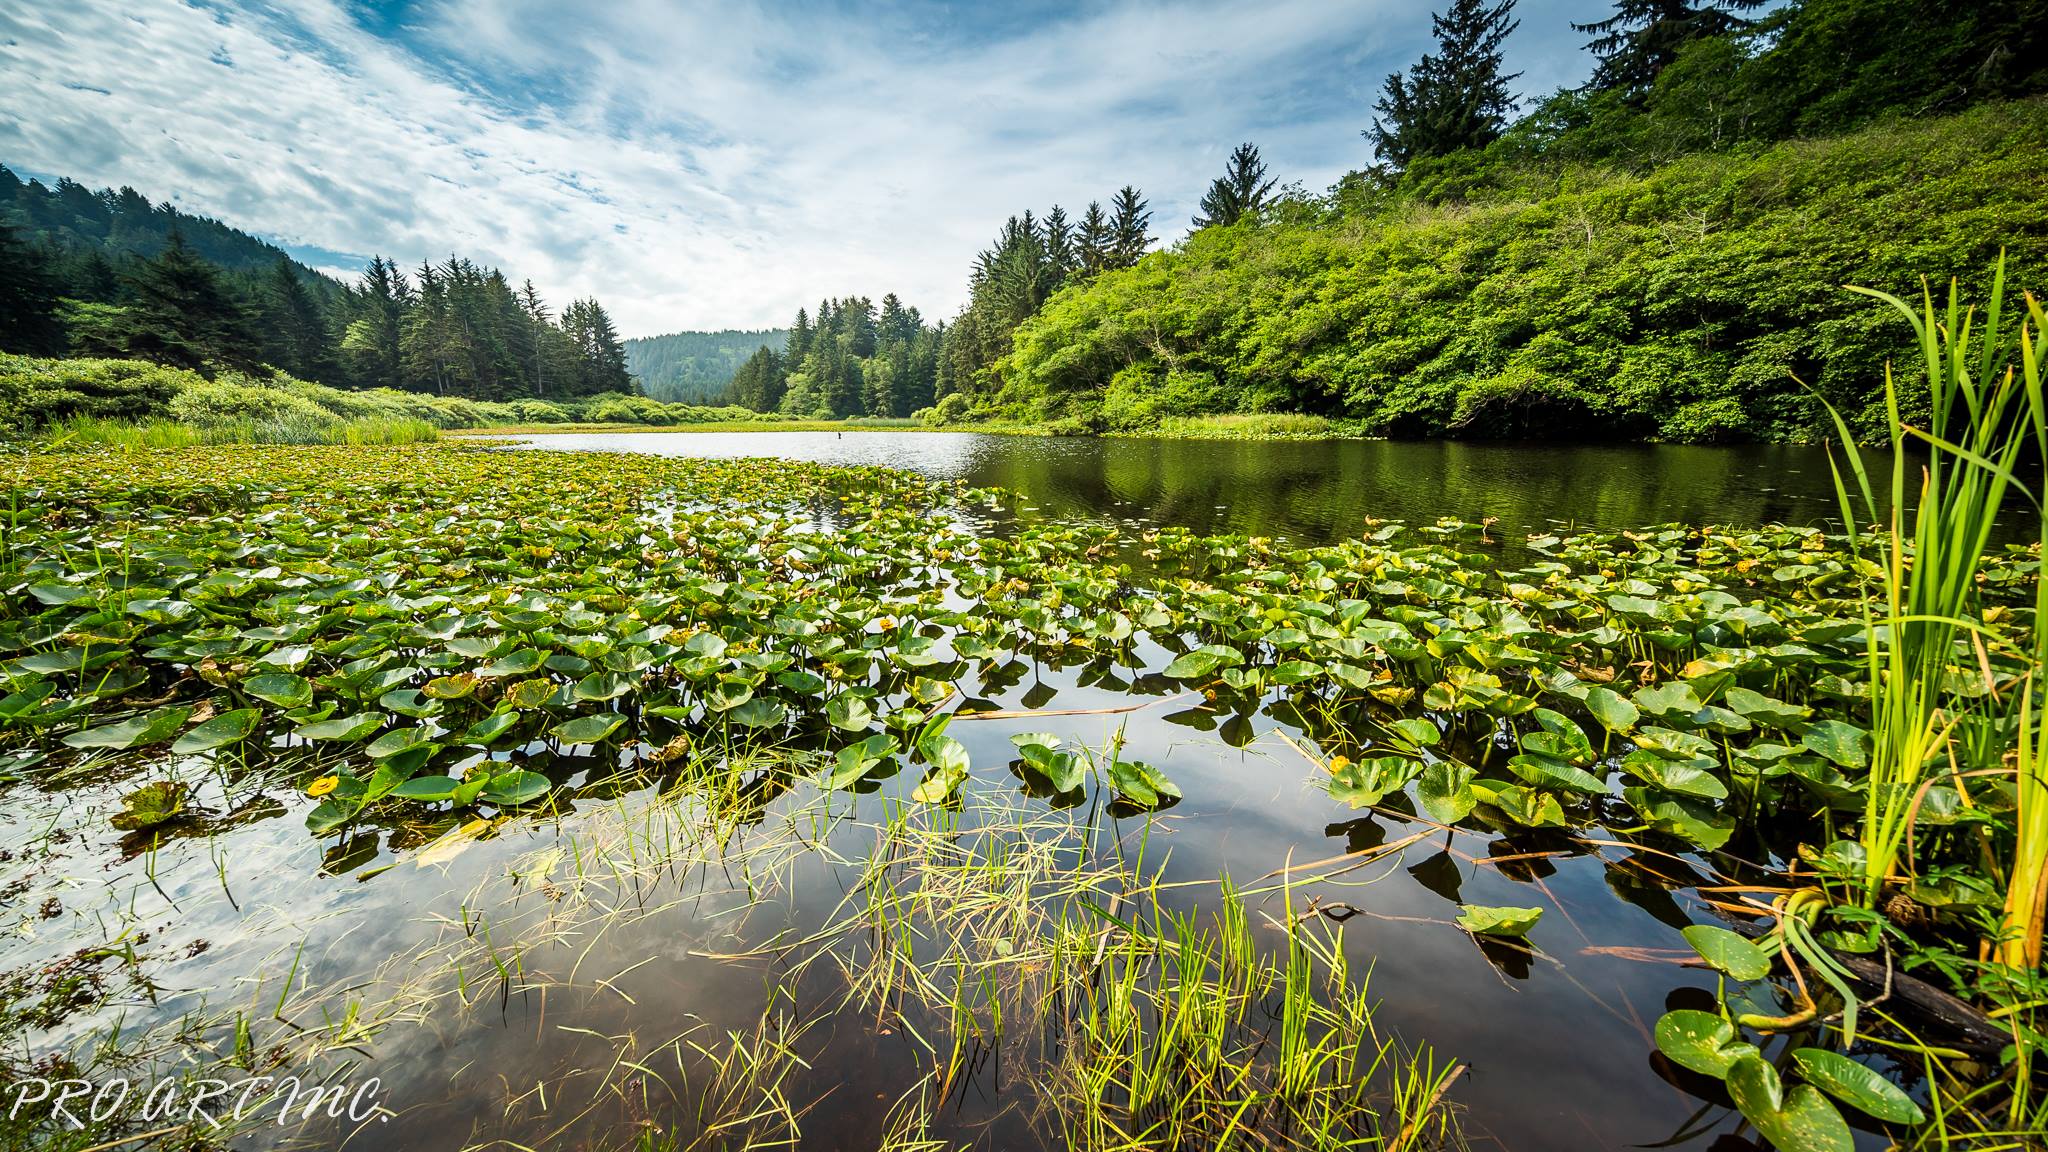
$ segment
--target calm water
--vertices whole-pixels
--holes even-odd
[[[513,822],[457,856],[421,863],[418,852],[438,830],[399,823],[359,827],[338,843],[305,835],[305,797],[242,794],[224,777],[197,800],[214,818],[155,849],[107,831],[94,808],[117,809],[122,781],[92,781],[58,792],[15,787],[0,805],[0,849],[42,844],[55,820],[103,829],[48,848],[65,862],[28,875],[19,907],[58,898],[67,915],[146,931],[158,953],[192,955],[121,1004],[131,1026],[246,1001],[254,1018],[320,1026],[349,1004],[402,1008],[397,1020],[336,1053],[383,1079],[396,1119],[359,1134],[346,1146],[445,1152],[474,1147],[594,1147],[592,1136],[672,1123],[696,1090],[658,1072],[665,1045],[681,1035],[706,1044],[757,1021],[780,963],[720,956],[825,924],[849,886],[848,871],[817,852],[794,853],[781,869],[735,865],[730,857],[795,826],[814,836],[803,791],[747,793],[720,817],[723,861],[594,875],[593,844],[686,839],[691,832],[649,817],[651,791],[613,792],[607,763],[541,752],[526,764],[570,785],[567,815]],[[1716,1089],[1658,1070],[1649,1026],[1670,1006],[1705,1006],[1712,981],[1684,966],[1680,927],[1710,918],[1683,863],[1532,835],[1510,840],[1463,829],[1417,842],[1332,893],[1365,912],[1345,924],[1347,955],[1384,1004],[1378,1022],[1470,1066],[1454,1089],[1475,1145],[1538,1152],[1659,1145],[1714,1152],[1752,1149]],[[1812,450],[1050,440],[947,433],[536,435],[521,446],[892,465],[1018,492],[1037,513],[1321,541],[1357,533],[1368,518],[1496,517],[1498,533],[1674,521],[1820,523],[1833,507],[1824,455]],[[1168,880],[1247,879],[1409,836],[1420,827],[1334,803],[1285,735],[1299,733],[1284,708],[1223,715],[1170,696],[1179,690],[1115,668],[1018,658],[967,673],[960,691],[1005,709],[1084,710],[1143,703],[1129,714],[955,724],[975,763],[975,786],[1031,806],[1007,772],[1013,732],[1049,730],[1099,749],[1122,724],[1129,756],[1159,765],[1187,794],[1153,826],[1091,810],[1086,817],[1105,840],[1169,855]],[[891,1104],[931,1068],[929,1056],[855,1012],[804,1033],[793,1099],[826,1098],[803,1118],[804,1149],[872,1149]],[[978,1063],[940,1110],[936,1135],[990,1149],[1057,1145],[1028,1123],[1029,1093],[999,1058]],[[1459,903],[1544,906],[1529,956],[1482,946],[1452,923]],[[553,941],[523,957],[520,981],[505,983],[475,927],[481,909],[504,938]],[[806,1004],[830,1003],[837,974],[820,965],[795,986]],[[911,770],[859,802],[866,817],[916,784]],[[574,918],[589,903],[636,910],[599,930]],[[31,932],[0,939],[0,961],[20,961],[42,947]],[[824,838],[844,859],[858,859],[872,831]],[[339,1137],[315,1133],[295,1146],[333,1147]],[[274,1147],[278,1138],[254,1134],[241,1146]],[[1141,644],[1156,668],[1168,654]]]
[[[977,433],[845,432],[554,434],[524,438],[521,446],[719,458],[767,456],[835,464],[876,464],[1015,491],[1045,514],[1180,525],[1198,532],[1264,535],[1311,544],[1358,535],[1367,518],[1430,522],[1447,515],[1477,522],[1495,517],[1502,532],[1538,532],[1574,526],[1616,529],[1664,522],[1817,525],[1839,517],[1826,452],[1813,446],[1702,447],[1655,445],[1613,446],[1372,441],[1255,442],[1015,437]]]

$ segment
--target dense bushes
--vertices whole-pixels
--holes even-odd
[[[76,430],[97,427],[93,422],[169,423],[197,430],[212,440],[240,438],[296,443],[333,442],[351,424],[367,429],[458,429],[564,423],[690,424],[759,417],[743,409],[668,404],[637,396],[607,394],[569,401],[532,400],[483,402],[388,389],[342,390],[291,378],[227,372],[214,376],[137,361],[0,356],[0,434],[29,434],[62,425]],[[371,431],[370,436],[412,435],[402,431]]]
[[[997,413],[1030,420],[1071,419],[1117,431],[1205,412],[1296,411],[1359,419],[1374,431],[1406,435],[1618,437],[1689,441],[1806,439],[1825,431],[1811,387],[1873,428],[1884,361],[1902,351],[1905,328],[1881,308],[1842,289],[1850,283],[1915,294],[1922,276],[1978,279],[2007,245],[2013,284],[2040,286],[2048,263],[2048,102],[1985,106],[1955,118],[1886,124],[1832,140],[1787,142],[1753,152],[1688,156],[1642,176],[1604,168],[1530,169],[1513,188],[1446,205],[1354,189],[1281,204],[1256,221],[1198,231],[1177,247],[1058,294],[1015,334],[1013,354],[998,367]]]

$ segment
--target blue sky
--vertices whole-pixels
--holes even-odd
[[[963,303],[968,262],[1009,213],[1062,203],[1072,212],[1130,182],[1147,194],[1162,241],[1183,235],[1200,193],[1235,143],[1256,141],[1277,177],[1319,190],[1371,158],[1361,135],[1382,80],[1428,46],[1430,0],[1106,0],[1102,2],[698,4],[619,0],[596,3],[348,3],[331,0],[73,0],[0,6],[0,164],[137,190],[265,235],[319,266],[352,276],[374,251],[411,264],[457,252],[532,279],[553,301],[595,293],[630,336],[690,328],[777,326],[821,295],[895,293],[937,316]],[[1525,94],[1582,82],[1591,64],[1567,22],[1603,15],[1606,0],[1523,0],[1509,58]]]

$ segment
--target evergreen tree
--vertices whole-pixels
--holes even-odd
[[[784,358],[770,348],[762,346],[736,371],[728,389],[728,402],[762,413],[774,412],[781,403],[786,389]]]
[[[62,351],[63,333],[55,315],[57,293],[55,284],[44,270],[44,257],[21,240],[14,229],[0,221],[0,351],[30,354],[54,354]]]
[[[217,267],[198,256],[186,245],[182,232],[174,229],[159,256],[143,266],[128,282],[134,301],[114,318],[112,335],[125,354],[176,366],[196,369],[213,365],[240,367],[254,366],[260,345],[245,308],[226,286]]]
[[[1574,30],[1596,36],[1586,46],[1599,60],[1589,86],[1600,91],[1617,91],[1636,101],[1648,94],[1657,76],[1676,59],[1681,49],[1695,40],[1721,36],[1751,25],[1736,13],[1757,8],[1763,0],[1709,0],[1703,4],[1692,0],[1616,0],[1614,14],[1601,21],[1571,24]]]
[[[1145,201],[1134,187],[1126,185],[1116,194],[1112,204],[1111,237],[1109,263],[1113,268],[1125,268],[1135,265],[1151,242],[1148,229],[1150,214]]]
[[[800,364],[808,353],[813,335],[812,325],[805,310],[801,307],[789,331],[785,348],[784,359],[787,364]]]
[[[1507,85],[1520,74],[1502,74],[1502,45],[1519,23],[1510,18],[1516,0],[1501,0],[1490,7],[1482,0],[1454,0],[1447,12],[1431,16],[1439,52],[1425,55],[1405,74],[1388,75],[1373,127],[1366,132],[1381,164],[1398,171],[1418,159],[1483,147],[1500,136],[1516,103]]]
[[[1110,267],[1113,233],[1099,202],[1091,201],[1080,222],[1077,243],[1077,261],[1082,274],[1093,277]]]
[[[1277,179],[1266,177],[1266,168],[1255,145],[1247,141],[1232,151],[1224,175],[1214,180],[1200,203],[1200,211],[1193,219],[1194,227],[1227,226],[1262,207]]]
[[[630,393],[635,391],[632,378],[627,370],[623,345],[608,315],[596,299],[591,298],[573,302],[563,313],[563,327],[577,353],[579,372],[577,394],[587,395],[608,392]]]
[[[289,260],[281,258],[273,268],[264,300],[264,315],[269,359],[273,366],[302,379],[331,382],[334,378],[328,333],[320,309]]]
[[[1047,260],[1056,286],[1073,273],[1077,265],[1076,240],[1074,230],[1063,208],[1056,204],[1045,215],[1043,231]]]
[[[352,298],[357,316],[347,327],[341,345],[354,379],[360,386],[398,388],[404,385],[401,340],[401,318],[410,288],[396,264],[375,255]]]

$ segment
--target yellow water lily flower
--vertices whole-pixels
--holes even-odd
[[[314,797],[324,796],[334,791],[340,782],[337,775],[330,774],[315,780],[306,789],[307,795]]]

